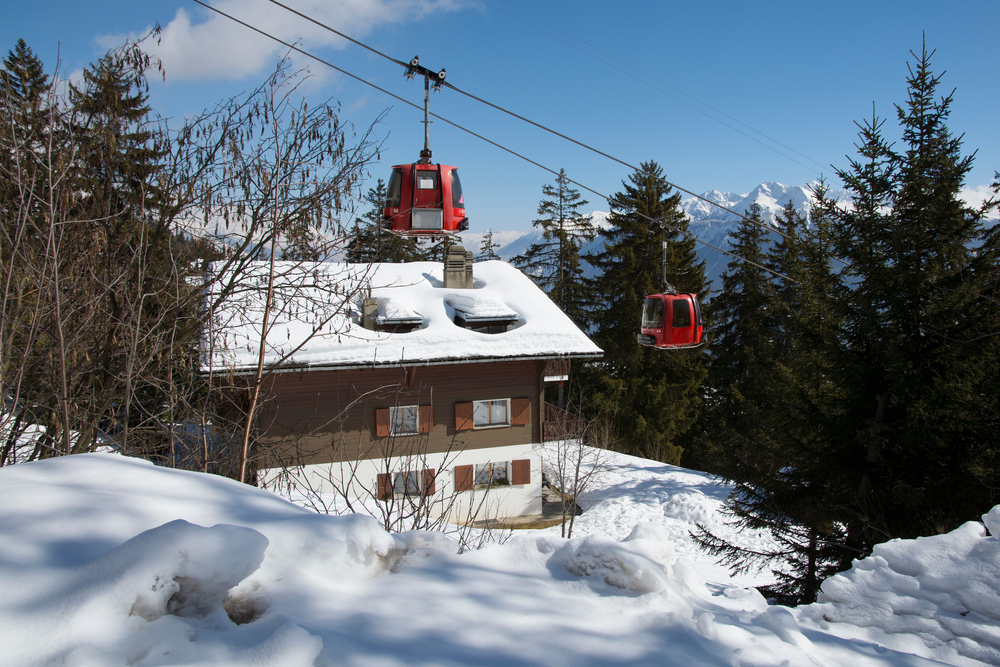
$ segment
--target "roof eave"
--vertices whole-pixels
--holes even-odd
[[[544,361],[564,359],[600,359],[605,354],[602,350],[598,352],[508,356],[498,357],[456,357],[430,360],[426,359],[362,362],[335,362],[311,364],[290,364],[276,368],[270,367],[266,368],[265,373],[284,373],[329,370],[351,370],[381,368],[390,368],[488,363],[512,361]],[[217,372],[241,375],[256,372],[256,367],[221,369]],[[208,373],[203,370],[202,374]]]

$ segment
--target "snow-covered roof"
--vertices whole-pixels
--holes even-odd
[[[604,354],[527,276],[503,261],[489,261],[474,264],[474,289],[444,288],[442,263],[422,262],[403,264],[277,263],[275,293],[265,351],[265,365],[314,368],[473,362],[525,358],[596,358]],[[244,370],[257,365],[268,264],[261,263],[254,268],[213,320],[208,340],[203,341],[203,368]],[[369,330],[362,326],[363,298],[374,297],[378,306],[371,319],[380,324],[421,321],[419,328],[405,333]],[[481,333],[455,325],[456,314],[467,323],[488,320],[514,320],[507,332],[492,334]]]
[[[515,312],[503,302],[493,298],[478,295],[448,294],[445,298],[445,304],[450,307],[467,322],[506,320],[515,320],[519,319],[519,313]]]
[[[380,323],[399,323],[422,322],[422,318],[420,314],[406,307],[406,305],[397,298],[387,297],[377,298],[377,311],[373,318]]]

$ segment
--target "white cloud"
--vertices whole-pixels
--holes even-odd
[[[193,15],[181,7],[173,19],[163,27],[159,41],[150,43],[147,50],[162,61],[169,81],[239,79],[270,69],[285,47],[213,12],[202,10]],[[361,39],[381,25],[420,20],[432,14],[454,10],[465,5],[464,0],[292,0],[286,3],[298,11],[357,39]],[[212,6],[289,43],[298,43],[306,50],[321,48],[345,48],[349,43],[336,35],[266,0],[214,0]],[[148,30],[127,35],[106,35],[98,38],[99,43],[108,48],[121,44],[126,38],[138,38]]]
[[[972,208],[978,209],[986,199],[996,195],[990,185],[980,185],[978,186],[966,186],[962,188],[959,196]]]

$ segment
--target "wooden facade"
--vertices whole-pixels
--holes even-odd
[[[524,360],[381,368],[300,371],[273,374],[267,384],[268,401],[258,424],[259,442],[263,447],[266,467],[316,464],[488,448],[541,442],[544,415],[542,391],[545,360]],[[472,402],[508,399],[509,425],[473,428],[466,414]],[[415,405],[419,410],[419,429],[411,435],[389,435],[388,409]]]

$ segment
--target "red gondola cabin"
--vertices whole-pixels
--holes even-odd
[[[638,336],[638,342],[643,345],[666,349],[673,349],[698,346],[702,341],[703,327],[699,303],[695,294],[684,293],[682,294],[654,294],[646,297],[642,315],[641,332]]]
[[[456,167],[429,163],[415,163],[394,166],[387,188],[387,194],[383,218],[384,228],[396,234],[417,236],[453,233],[468,230],[468,219],[465,214],[464,196]]]

